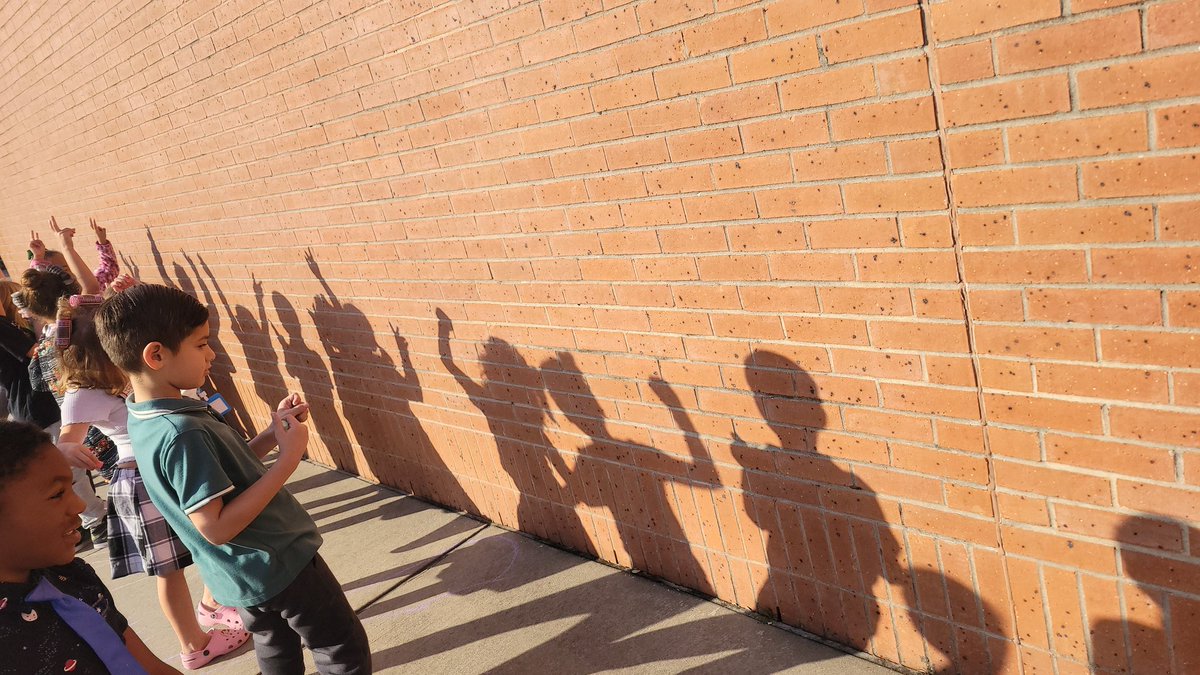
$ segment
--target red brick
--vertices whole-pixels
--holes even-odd
[[[853,145],[843,145],[797,152],[792,157],[796,170],[796,179],[800,181],[833,179],[887,174],[887,157],[882,142]]]
[[[1146,242],[1154,239],[1153,211],[1147,206],[1114,206],[1110,207],[1097,207],[1042,209],[1017,212],[1017,231],[1022,242],[1029,245],[1102,243],[1135,242]]]
[[[787,155],[768,155],[756,157],[750,157],[713,164],[713,175],[715,184],[718,189],[788,183],[792,182],[792,165]]]
[[[1148,132],[1145,113],[1129,113],[1121,115],[1028,125],[1013,128],[1009,130],[1009,145],[1012,161],[1024,162],[1140,151],[1148,149]]]
[[[832,64],[922,46],[924,39],[921,12],[915,9],[910,11],[856,22],[821,33],[823,51],[828,63]]]
[[[994,206],[1003,204],[1060,202],[1075,201],[1078,197],[1075,166],[1064,166],[1017,168],[954,174],[952,184],[956,205],[966,207]]]
[[[695,3],[684,0],[651,0],[637,6],[637,18],[643,32],[649,33],[663,28],[685,22],[713,12],[712,7],[705,7],[705,3]]]
[[[936,127],[932,100],[929,96],[881,103],[874,103],[848,108],[839,109],[830,113],[831,126],[834,140],[844,140],[932,131]]]
[[[764,117],[780,111],[779,97],[774,83],[743,88],[732,92],[718,93],[701,98],[701,119],[704,124],[713,124],[756,117]]]
[[[689,27],[683,31],[684,41],[691,56],[700,56],[713,52],[759,41],[767,37],[764,12],[754,9],[752,10],[719,16],[710,21]]]
[[[939,78],[942,84],[951,84],[987,78],[994,75],[991,40],[981,40],[952,46],[936,48],[935,52]]]
[[[929,66],[926,57],[922,55],[900,58],[876,64],[876,79],[880,96],[886,96],[930,90]]]
[[[860,0],[778,0],[765,7],[765,13],[769,32],[773,37],[839,21],[859,15],[864,11]]]
[[[820,221],[813,222],[808,225],[808,242],[813,249],[836,248],[886,247],[899,245],[895,220],[886,218],[863,218],[859,219]]]
[[[1092,279],[1104,283],[1122,282],[1127,283],[1162,283],[1166,284],[1193,283],[1200,279],[1200,270],[1194,261],[1200,253],[1200,249],[1187,247],[1174,248],[1150,248],[1108,249],[1092,252]]]
[[[997,39],[996,49],[1001,73],[1012,73],[1078,63],[1138,53],[1141,49],[1140,18],[1138,12],[1125,12],[1119,14],[1032,30]]]
[[[753,152],[798,147],[828,142],[829,138],[825,115],[820,114],[793,115],[785,118],[743,123],[740,127],[742,140],[746,152]]]
[[[1115,65],[1096,68],[1079,72],[1077,78],[1079,107],[1085,109],[1123,105],[1139,102],[1165,100],[1200,94],[1200,79],[1195,77],[1200,70],[1200,53],[1183,53],[1126,61]]]
[[[725,58],[710,58],[706,60],[694,61],[658,69],[654,71],[654,79],[660,100],[726,87],[732,84],[729,69]]]
[[[932,7],[933,37],[940,41],[948,40],[1058,17],[1061,12],[1061,5],[1053,0],[1026,0],[1018,2],[1011,0],[951,0]]]
[[[1159,291],[1086,290],[1064,289],[1028,289],[1026,295],[1029,318],[1036,321],[1067,323],[1158,325],[1162,324],[1162,311]]]
[[[1111,435],[1121,438],[1129,438],[1147,442],[1200,447],[1200,430],[1197,425],[1200,415],[1194,412],[1177,412],[1137,408],[1113,407],[1110,412]]]
[[[815,37],[810,35],[787,39],[783,41],[767,43],[736,52],[730,56],[730,69],[735,83],[742,83],[796,73],[816,68],[820,63]]]
[[[1171,148],[1190,147],[1200,145],[1200,106],[1192,105],[1160,109],[1155,112],[1156,148]]]
[[[1013,358],[1019,357],[1034,358],[1050,358],[1083,361],[1095,361],[1094,336],[1090,330],[988,325],[978,325],[975,334],[977,349],[982,353]]]
[[[947,206],[945,185],[940,178],[913,178],[909,179],[882,181],[867,183],[848,183],[844,186],[846,213],[866,213],[940,210]]]
[[[1049,282],[1059,283],[1080,282],[1087,280],[1085,257],[1082,252],[1053,250],[1043,251],[990,251],[966,252],[963,257],[966,279],[973,283],[1016,283]]]
[[[1146,40],[1148,49],[1157,49],[1184,44],[1200,42],[1200,3],[1195,0],[1176,0],[1178,1],[1157,4],[1148,8],[1146,14]]]
[[[988,393],[985,397],[986,419],[993,422],[1018,426],[1045,427],[1075,432],[1098,434],[1101,430],[1101,418],[1099,405],[1076,403],[1051,399]]]
[[[784,110],[798,110],[864,99],[874,95],[876,91],[876,86],[873,68],[869,65],[854,65],[826,71],[822,69],[813,74],[794,77],[783,81],[779,86]]]
[[[1071,106],[1068,81],[1065,75],[1049,75],[1015,81],[954,90],[944,94],[943,101],[946,123],[951,127],[1031,117],[1069,111]]]
[[[950,164],[955,169],[962,169],[1004,163],[1004,142],[1002,134],[999,130],[990,130],[955,132],[948,135],[947,142]]]
[[[1083,196],[1090,198],[1099,198],[1191,193],[1200,191],[1200,155],[1187,155],[1150,157],[1085,164],[1082,168]]]

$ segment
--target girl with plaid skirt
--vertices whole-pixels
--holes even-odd
[[[57,338],[60,377],[67,390],[62,405],[62,428],[59,438],[60,450],[67,455],[88,450],[81,444],[89,426],[95,426],[116,444],[118,456],[108,494],[108,547],[114,580],[140,571],[156,577],[160,604],[180,643],[182,666],[195,670],[242,645],[249,637],[235,608],[219,606],[205,587],[201,602],[193,610],[184,568],[192,564],[192,557],[149,498],[139,475],[127,429],[127,408],[124,400],[129,382],[103,351],[91,320],[101,296],[73,296],[60,303]],[[208,632],[204,629],[220,625],[226,628]]]

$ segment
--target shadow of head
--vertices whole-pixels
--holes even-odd
[[[787,357],[775,352],[759,349],[751,352],[744,361],[744,374],[763,419],[779,438],[785,449],[813,451],[813,437],[815,432],[825,427],[827,417],[818,396],[819,389],[812,376]]]

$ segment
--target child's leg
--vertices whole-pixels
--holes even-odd
[[[84,527],[90,529],[98,525],[106,515],[107,509],[105,502],[101,501],[97,495],[91,478],[85,469],[77,467],[72,467],[73,483],[73,492],[83,500],[86,508],[81,515]]]
[[[312,651],[317,670],[324,675],[358,675],[371,673],[371,654],[366,633],[360,621],[349,604],[337,580],[318,554],[288,587],[264,606],[240,610],[248,630],[254,633],[256,652],[263,675],[288,675],[302,672],[302,666],[284,665],[290,658],[301,664],[300,637]],[[273,662],[264,662],[264,657],[274,658],[271,652],[265,654],[259,633],[260,624],[272,634],[291,633],[295,645],[293,653],[277,659],[282,668],[276,669]]]
[[[299,635],[292,629],[287,620],[279,611],[261,607],[237,608],[246,628],[252,635],[257,663],[263,675],[303,675],[304,671],[303,649]]]
[[[160,605],[167,619],[178,638],[182,653],[190,653],[203,649],[210,639],[198,622],[184,570],[178,569],[156,578]]]

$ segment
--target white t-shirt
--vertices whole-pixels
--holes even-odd
[[[87,424],[94,426],[111,439],[118,448],[118,462],[133,459],[134,455],[127,427],[128,412],[124,399],[102,390],[88,389],[76,389],[67,391],[61,406],[62,425]]]

